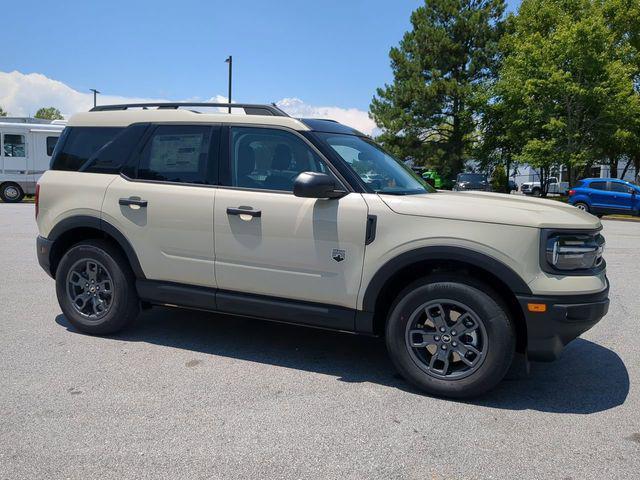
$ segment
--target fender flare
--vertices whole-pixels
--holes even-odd
[[[468,248],[453,246],[429,246],[415,249],[401,254],[390,260],[378,269],[367,286],[363,299],[363,311],[374,312],[377,299],[387,280],[402,269],[414,263],[431,260],[446,261],[456,261],[466,263],[489,272],[504,282],[515,295],[528,295],[532,293],[526,282],[511,268],[499,261],[483,253]]]
[[[90,228],[102,231],[115,240],[125,254],[134,273],[136,278],[145,279],[145,276],[138,258],[131,244],[122,232],[121,232],[114,226],[108,222],[97,217],[86,215],[75,215],[64,219],[57,223],[50,232],[47,238],[54,243],[60,236],[69,231],[76,228]]]

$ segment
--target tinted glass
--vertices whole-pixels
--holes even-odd
[[[46,152],[47,156],[52,156],[53,153],[58,139],[58,137],[46,137]]]
[[[580,180],[581,181],[577,181],[575,185],[575,188],[582,188],[584,185],[584,181]]]
[[[156,128],[146,144],[138,165],[137,178],[141,179],[170,182],[201,184],[212,183],[212,174],[213,168],[209,164],[209,152],[212,127],[208,126],[174,125],[164,125]]]
[[[140,125],[133,125],[128,127],[114,137],[114,139],[108,142],[93,155],[79,170],[93,173],[118,174],[131,156],[147,128],[145,123]]]
[[[349,135],[318,133],[318,137],[322,139],[347,163],[373,192],[399,195],[435,192],[435,190],[409,168],[385,152],[372,141],[360,136]]]
[[[25,139],[24,135],[12,134],[4,134],[4,155],[8,157],[26,157],[26,148]]]
[[[101,148],[124,129],[120,127],[67,127],[53,152],[54,153],[51,163],[51,169],[56,170],[77,171]]]
[[[609,190],[620,193],[630,193],[630,188],[627,184],[616,182],[611,182],[610,185]]]
[[[606,182],[604,181],[595,181],[597,182],[592,182],[589,184],[589,188],[600,190],[606,190]]]
[[[479,183],[483,181],[486,181],[486,175],[482,174],[479,174],[467,173],[465,174],[458,174],[457,179],[458,182],[468,182]]]
[[[318,155],[300,138],[289,132],[275,129],[238,127],[231,129],[231,185],[246,188],[287,191],[292,191],[295,178],[302,172],[316,172],[329,173],[325,165]]]

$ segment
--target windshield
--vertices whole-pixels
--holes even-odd
[[[315,132],[321,139],[327,142],[332,149],[352,168],[373,192],[386,194],[403,195],[436,192],[433,188],[403,164],[385,152],[372,141],[365,138],[353,135]]]
[[[486,176],[482,174],[459,174],[457,178],[458,183],[459,182],[471,182],[478,183],[484,181],[486,181]]]

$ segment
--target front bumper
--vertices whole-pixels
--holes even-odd
[[[609,305],[608,291],[609,287],[607,282],[607,288],[603,291],[595,294],[574,296],[518,296],[518,300],[522,308],[527,326],[527,355],[530,360],[539,361],[551,361],[557,358],[568,343],[592,327],[602,319],[608,311]],[[530,303],[546,305],[546,312],[530,312],[528,307]]]
[[[47,274],[53,278],[54,276],[51,270],[50,259],[50,255],[53,242],[42,236],[37,236],[37,255],[38,261],[40,265]]]

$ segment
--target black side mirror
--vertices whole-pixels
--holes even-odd
[[[293,191],[295,196],[306,198],[339,198],[346,195],[348,192],[336,188],[336,184],[333,178],[327,174],[315,172],[302,172],[295,178]]]

